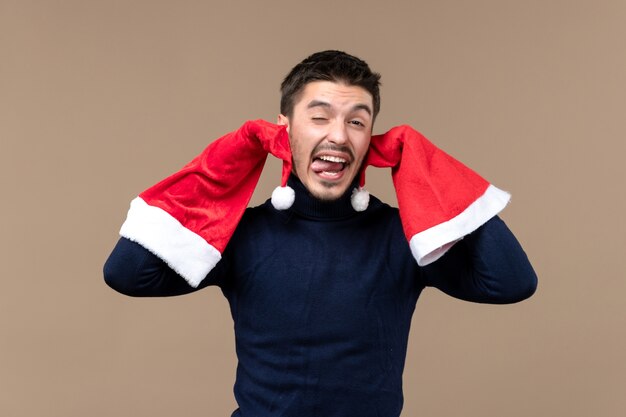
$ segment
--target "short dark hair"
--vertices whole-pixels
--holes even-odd
[[[280,113],[291,118],[295,103],[301,92],[308,83],[315,81],[324,81],[343,82],[348,85],[362,87],[372,95],[374,108],[373,113],[374,120],[380,109],[380,95],[379,91],[380,81],[380,74],[371,71],[368,65],[365,61],[341,51],[330,50],[314,53],[295,66],[285,78],[281,85],[281,94]]]

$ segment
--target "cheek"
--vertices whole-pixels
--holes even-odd
[[[362,159],[368,151],[371,139],[371,138],[372,137],[368,136],[367,137],[359,138],[359,139],[355,145],[355,151],[357,152],[359,160],[360,159]]]
[[[290,146],[292,151],[292,155],[294,159],[305,160],[310,154],[312,150],[313,143],[310,139],[311,135],[310,132],[304,131],[301,129],[294,129],[293,126],[290,132]]]
[[[293,157],[296,158],[299,156],[300,150],[301,149],[299,141],[292,136],[290,136],[290,144],[291,152]]]
[[[302,169],[302,165],[307,163],[307,156],[308,152],[306,150],[303,146],[302,141],[291,135],[290,140],[290,145],[294,169],[298,166],[300,171]]]

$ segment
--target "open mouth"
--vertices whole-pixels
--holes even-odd
[[[311,166],[311,169],[317,174],[328,179],[336,179],[342,176],[344,170],[349,164],[346,159],[338,156],[328,155],[321,155],[313,159]]]

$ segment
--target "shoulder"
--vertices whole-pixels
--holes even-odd
[[[285,223],[289,216],[288,211],[280,211],[275,209],[269,200],[258,206],[252,207],[248,207],[245,211],[236,228],[233,238],[240,236],[252,234],[257,235],[265,233],[271,230],[277,231],[281,228],[280,226]]]
[[[394,215],[399,217],[399,212],[398,208],[390,206],[390,205],[382,201],[375,196],[371,195],[370,198],[370,202],[367,211],[369,211],[381,214],[389,215],[393,216]]]
[[[271,205],[271,201],[267,199],[267,201],[260,205],[246,208],[246,209],[240,222],[240,226],[250,224],[256,222],[260,220],[266,220],[277,215],[279,215],[284,212],[277,210]]]
[[[400,215],[399,214],[399,209],[391,206],[374,196],[371,196],[369,205],[366,211],[363,212],[363,215],[376,223],[381,223],[391,227],[393,225],[401,227]]]

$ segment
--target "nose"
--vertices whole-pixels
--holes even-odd
[[[348,138],[347,125],[339,120],[335,121],[329,125],[328,139],[329,142],[337,144],[342,144],[346,143]]]

